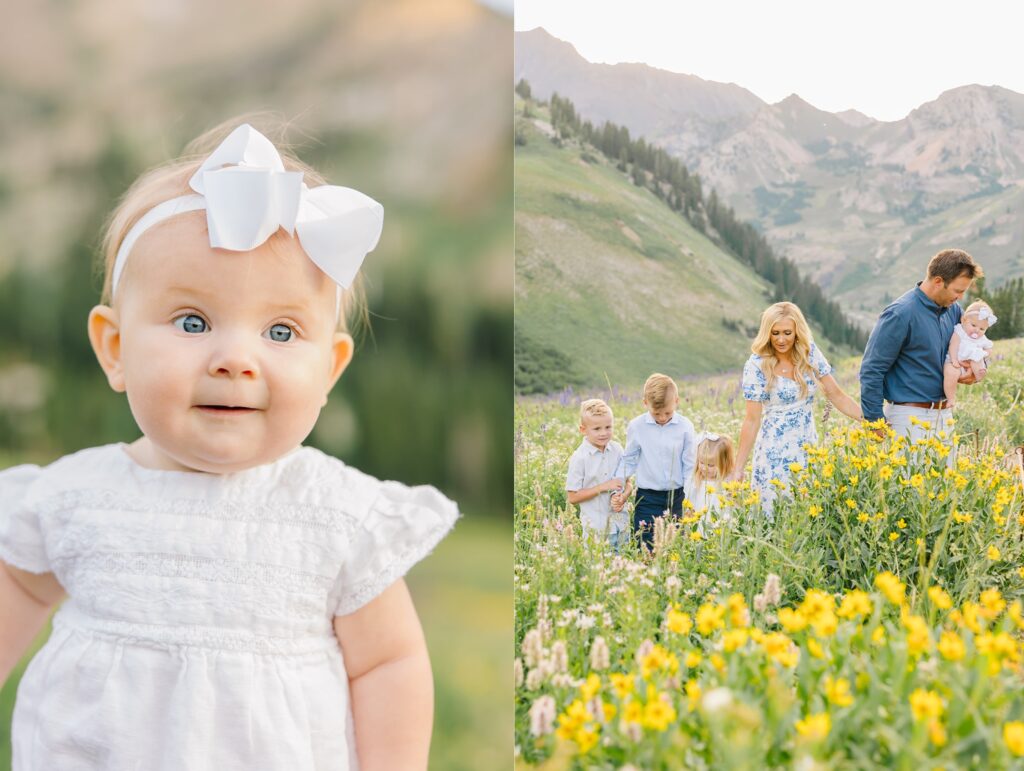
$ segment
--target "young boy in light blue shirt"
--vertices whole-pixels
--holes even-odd
[[[677,517],[681,514],[685,491],[684,486],[692,477],[696,459],[696,438],[692,422],[675,411],[678,405],[678,389],[675,382],[666,375],[655,373],[648,378],[644,387],[644,403],[648,411],[630,421],[627,430],[627,445],[615,476],[627,483],[636,475],[636,500],[633,517],[633,533],[649,548],[653,548],[654,519],[665,515]],[[612,498],[612,506],[621,506],[629,494],[625,491]]]
[[[611,504],[611,494],[623,490],[622,483],[615,476],[622,454],[621,446],[611,439],[614,427],[614,418],[610,407],[601,399],[588,399],[580,405],[580,431],[585,437],[570,458],[566,482],[567,499],[569,503],[579,505],[581,522],[585,533],[607,539],[616,551],[629,538],[629,524],[620,504],[616,511]]]

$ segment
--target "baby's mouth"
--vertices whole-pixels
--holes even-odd
[[[245,413],[259,411],[255,408],[242,406],[230,405],[201,404],[195,406],[200,410],[226,414],[239,413]]]

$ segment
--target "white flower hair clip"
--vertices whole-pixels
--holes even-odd
[[[376,248],[382,229],[384,208],[377,201],[351,188],[327,185],[310,188],[304,183],[302,171],[286,172],[281,158],[271,141],[247,123],[235,129],[207,158],[188,183],[195,193],[174,198],[157,205],[137,221],[124,238],[116,256],[112,273],[112,294],[116,289],[128,256],[139,237],[152,226],[178,214],[205,208],[211,247],[246,252],[261,245],[280,228],[297,235],[303,249],[312,261],[340,287],[350,287],[367,253]]]
[[[998,319],[992,312],[990,308],[986,307],[983,307],[978,310],[978,317],[980,321],[987,321],[990,327],[996,324]]]

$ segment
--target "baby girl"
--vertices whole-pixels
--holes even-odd
[[[970,304],[962,315],[961,322],[955,326],[950,342],[944,366],[944,391],[948,407],[954,407],[958,382],[960,378],[973,373],[976,381],[982,380],[987,372],[987,361],[993,347],[992,343],[985,335],[989,327],[996,324],[997,318],[985,301],[978,300]]]
[[[302,444],[354,351],[343,318],[359,302],[352,284],[366,253],[378,243],[384,211],[378,203],[355,190],[323,184],[323,180],[248,125],[240,125],[205,160],[179,160],[141,176],[110,218],[105,241],[105,300],[88,315],[88,336],[112,390],[124,392],[142,435],[136,442],[84,449],[42,468],[25,464],[0,473],[0,684],[5,680],[59,601],[51,635],[19,683],[12,728],[13,769],[425,769],[432,722],[432,679],[422,631],[402,576],[444,536],[458,516],[456,506],[434,489],[380,481]]]

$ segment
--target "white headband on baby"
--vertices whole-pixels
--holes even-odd
[[[112,294],[116,289],[128,256],[138,238],[151,226],[178,214],[205,208],[211,247],[246,252],[262,244],[280,228],[297,234],[303,249],[313,262],[340,287],[347,288],[355,277],[367,253],[375,249],[382,231],[383,209],[380,203],[354,189],[330,185],[309,188],[303,181],[303,172],[286,172],[281,158],[271,141],[246,123],[234,130],[208,157],[188,183],[196,193],[180,196],[157,205],[136,222],[122,242],[116,256],[112,273]]]
[[[988,320],[990,326],[997,324],[997,317],[991,312],[990,308],[982,306],[977,312],[979,320],[984,321]]]

